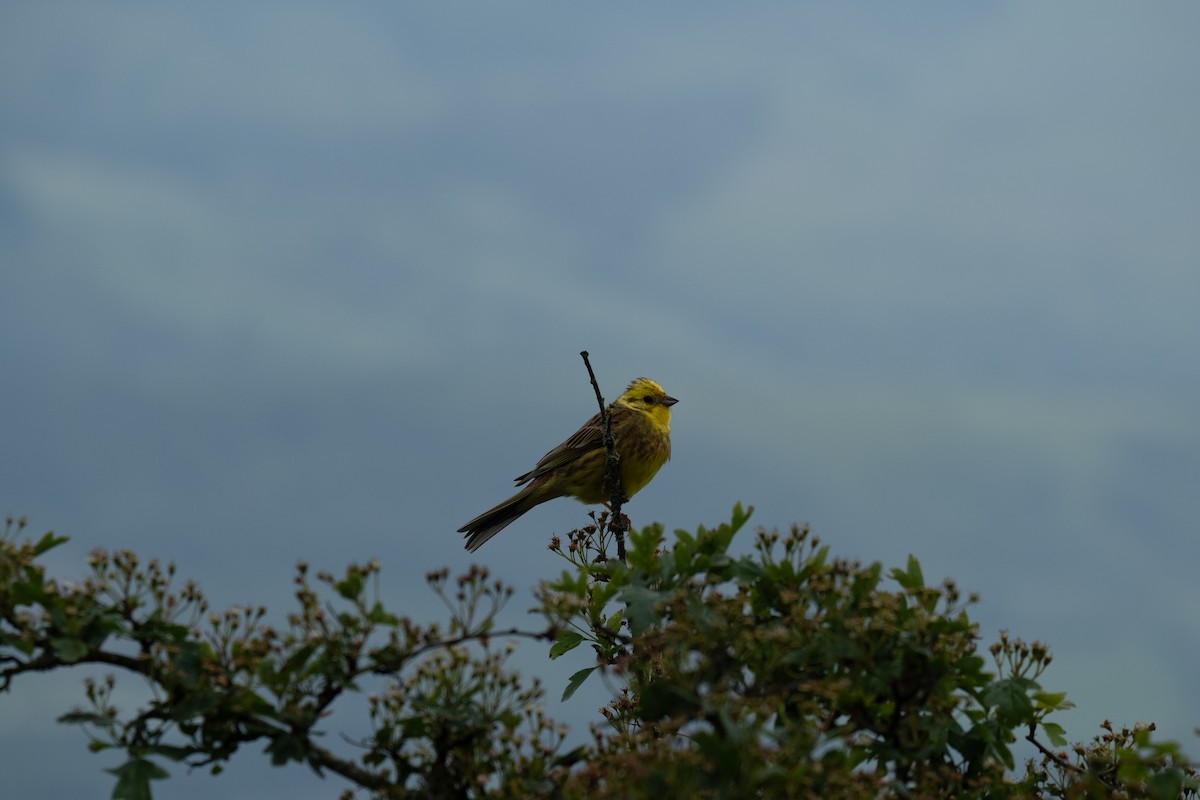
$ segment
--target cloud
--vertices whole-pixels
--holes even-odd
[[[768,316],[807,316],[839,308],[843,323],[888,328],[916,315],[961,313],[947,320],[959,324],[994,317],[989,327],[1029,325],[1067,336],[1111,336],[1112,320],[1131,319],[1150,329],[1133,333],[1143,341],[1197,333],[1182,298],[1200,292],[1200,278],[1189,266],[1200,243],[1187,211],[1200,203],[1198,162],[1179,163],[1179,151],[1160,144],[1183,129],[1200,133],[1200,112],[1182,110],[1177,100],[1194,90],[1194,74],[1179,63],[1180,48],[1142,49],[1160,33],[1180,46],[1170,18],[1147,15],[1128,27],[1103,14],[1072,21],[1070,47],[1041,11],[1023,5],[998,18],[994,15],[902,39],[868,25],[852,55],[821,64],[848,36],[820,52],[771,53],[773,70],[761,70],[756,90],[766,106],[755,142],[726,155],[718,176],[662,217],[659,256],[710,307],[736,300]]]
[[[763,524],[810,518],[838,549],[899,564],[908,552],[984,594],[987,624],[1045,635],[1063,658],[1135,628],[1156,676],[1190,663],[1193,545],[1180,533],[1195,516],[1196,390],[1198,195],[1195,5],[1167,4],[1136,14],[1119,5],[755,6],[654,6],[622,11],[524,6],[328,8],[311,5],[144,7],[75,5],[66,13],[43,3],[8,11],[0,28],[0,228],[3,354],[25,386],[5,396],[5,416],[24,421],[8,446],[12,499],[102,543],[170,552],[215,594],[243,600],[269,560],[285,593],[289,561],[368,552],[392,564],[395,586],[416,585],[429,562],[461,555],[454,529],[594,409],[577,351],[588,347],[608,393],[645,372],[678,396],[676,458],[636,508],[673,526],[715,522],[737,498],[756,504]],[[579,521],[579,507],[544,506],[489,563],[521,587],[536,582],[542,528]],[[1190,683],[1113,674],[1087,690],[1094,703],[1124,691],[1186,737],[1188,705],[1162,690]],[[1050,685],[1073,687],[1076,674],[1060,671]]]

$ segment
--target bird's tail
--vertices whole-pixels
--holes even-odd
[[[539,494],[535,485],[529,485],[507,500],[484,512],[464,525],[458,532],[466,534],[466,550],[473,552],[522,515],[537,505],[549,498],[536,496]]]

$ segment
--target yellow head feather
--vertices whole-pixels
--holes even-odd
[[[653,423],[655,428],[662,433],[669,433],[671,412],[670,407],[676,403],[676,399],[666,394],[665,390],[656,382],[648,378],[640,377],[631,382],[623,394],[613,404],[628,407],[647,415]]]

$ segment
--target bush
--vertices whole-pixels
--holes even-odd
[[[93,750],[117,749],[128,757],[115,773],[114,798],[146,798],[170,762],[219,769],[245,743],[263,742],[273,764],[303,763],[373,797],[760,798],[823,797],[1197,797],[1197,773],[1174,744],[1153,739],[1153,726],[1105,727],[1089,744],[1070,745],[1051,715],[1069,706],[1065,693],[1044,690],[1039,682],[1051,660],[1048,648],[1007,636],[982,651],[971,605],[952,582],[927,587],[916,558],[893,570],[835,558],[806,528],[756,533],[752,554],[733,557],[729,546],[750,515],[737,506],[728,525],[676,534],[667,550],[660,525],[631,533],[626,562],[607,556],[617,538],[605,514],[551,546],[569,567],[535,592],[545,628],[499,630],[495,616],[513,592],[476,566],[452,582],[445,570],[429,574],[429,583],[450,609],[448,624],[421,624],[383,608],[378,599],[379,564],[351,565],[342,577],[296,569],[297,608],[280,631],[266,624],[266,609],[234,608],[213,614],[195,584],[176,588],[174,570],[130,553],[93,553],[90,576],[75,585],[47,578],[38,558],[65,540],[52,534],[30,541],[11,519],[0,537],[0,692],[23,674],[95,662],[142,676],[158,689],[146,706],[124,713],[112,703],[113,678],[86,683],[86,704],[60,719],[87,729]],[[566,698],[598,670],[621,688],[593,729],[593,743],[564,753],[565,731],[541,711],[542,687],[505,667],[506,657],[519,638],[546,640],[552,660],[585,643],[596,653],[596,664],[563,679]],[[322,721],[335,702],[351,693],[367,693],[369,713],[362,738],[337,750],[320,738]],[[1019,738],[1033,743],[1040,756],[1018,766],[1011,750]]]

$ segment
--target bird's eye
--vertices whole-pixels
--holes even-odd
[[[643,401],[648,404],[653,404],[654,400],[653,396],[651,395],[647,395],[643,397]]]

